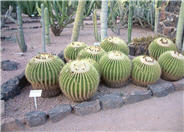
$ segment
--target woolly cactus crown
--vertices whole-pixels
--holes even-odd
[[[86,59],[87,58],[95,60],[97,62],[99,62],[100,58],[105,54],[107,53],[99,46],[89,46],[85,48],[80,51],[77,58],[80,59]]]
[[[160,77],[161,73],[161,69],[158,62],[154,59],[152,57],[146,56],[139,56],[135,58],[134,58],[132,62],[133,67],[132,70],[132,79],[135,84],[143,86],[147,86],[148,84],[152,84],[156,82]]]
[[[158,59],[159,56],[163,53],[170,50],[174,50],[176,51],[177,49],[175,45],[170,39],[162,37],[160,37],[152,41],[148,48],[150,56],[155,57],[153,58]]]
[[[58,80],[59,73],[63,66],[64,66],[64,62],[58,57],[54,55],[47,53],[41,53],[32,58],[29,62],[26,67],[25,74],[28,81],[32,84],[34,90],[35,89],[41,89],[43,90],[42,95],[42,97],[51,97],[56,95],[60,93],[59,85]]]
[[[100,80],[99,74],[95,68],[88,62],[84,60],[77,60],[73,61],[64,66],[65,67],[61,70],[59,80],[60,87],[65,96],[66,96],[72,100],[75,101],[83,101],[88,99],[93,96],[97,89],[99,82],[99,78]]]
[[[120,51],[127,55],[129,54],[129,50],[128,46],[125,42],[125,41],[117,37],[109,37],[105,39],[100,43],[100,45],[106,52],[108,52],[114,50]]]
[[[181,79],[184,75],[184,56],[181,54],[175,51],[168,51],[164,53],[159,57],[158,61],[162,69],[162,78],[166,79],[164,80],[168,80],[172,81]]]
[[[111,51],[107,53],[109,54],[104,55],[100,60],[100,65],[102,74],[102,78],[107,85],[111,87],[120,87],[124,85],[128,79],[130,75],[131,71],[131,62],[129,58],[123,53],[119,51]]]
[[[87,46],[84,42],[79,42],[75,41],[77,42],[73,42],[68,45],[65,49],[64,52],[64,56],[67,61],[74,60],[76,59],[78,54],[81,50]]]

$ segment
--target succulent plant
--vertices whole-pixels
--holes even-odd
[[[126,84],[127,80],[128,80],[131,73],[131,62],[127,55],[119,51],[111,51],[107,53],[109,54],[104,55],[100,60],[99,65],[100,63],[101,72],[103,81],[105,82],[107,86],[114,87],[120,87]]]
[[[50,97],[58,95],[61,91],[59,87],[59,80],[58,82],[59,73],[63,66],[64,66],[64,62],[58,57],[54,55],[47,53],[41,53],[37,55],[30,60],[26,67],[25,74],[27,79],[31,84],[34,90],[35,89],[41,89],[42,91],[42,97]]]
[[[99,74],[100,76],[101,74],[101,72],[99,62],[98,64],[95,60],[91,59],[81,59],[88,62],[93,65]]]
[[[109,37],[105,39],[100,43],[100,45],[106,52],[108,52],[114,50],[120,51],[127,55],[129,54],[129,50],[128,46],[125,42],[125,41],[117,37]]]
[[[65,96],[66,96],[70,99],[77,102],[80,101],[84,101],[88,99],[94,95],[97,90],[100,78],[98,73],[96,69],[88,62],[84,60],[75,60],[71,62],[70,62],[64,66],[60,73],[59,81],[60,87]]]
[[[101,57],[105,54],[107,53],[99,46],[89,46],[85,48],[80,51],[77,58],[80,59],[86,59],[87,58],[92,59],[96,61],[98,63]]]
[[[145,55],[143,56],[139,56],[135,57],[132,61],[132,79],[133,83],[134,83],[141,86],[147,86],[147,85],[155,83],[158,79],[159,80],[161,73],[161,69],[159,63],[153,58]]]
[[[158,59],[161,54],[167,51],[172,50],[176,51],[177,50],[176,46],[170,39],[162,37],[160,37],[152,41],[148,48],[149,54],[151,56],[156,59]]]
[[[64,58],[67,60],[65,61],[75,60],[76,59],[78,54],[81,50],[87,46],[84,42],[76,42],[78,41],[70,43],[65,49],[64,52]]]
[[[166,80],[173,81],[181,79],[183,76],[184,78],[184,56],[181,54],[175,51],[168,51],[166,52],[162,53],[158,60],[159,63],[162,70],[162,78]]]

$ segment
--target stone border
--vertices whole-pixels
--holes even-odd
[[[164,80],[160,80],[155,84],[154,84],[147,86],[148,90],[144,91],[134,91],[129,94],[125,95],[118,93],[105,94],[97,97],[97,98],[84,102],[82,102],[73,106],[69,104],[61,104],[51,109],[46,113],[47,112],[37,111],[32,111],[28,113],[26,113],[24,118],[22,119],[13,119],[12,117],[11,121],[7,122],[1,123],[2,130],[22,130],[29,127],[34,127],[45,124],[48,120],[54,123],[59,121],[63,119],[67,116],[71,114],[75,114],[81,116],[83,116],[101,111],[102,110],[106,110],[110,109],[119,108],[123,106],[123,105],[130,104],[142,101],[148,99],[149,99],[154,96],[157,97],[161,97],[166,96],[170,93],[177,91],[184,90],[184,78],[180,80],[173,82],[169,82]]]

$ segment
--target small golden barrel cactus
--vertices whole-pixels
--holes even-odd
[[[147,56],[138,56],[132,60],[132,79],[133,83],[134,83],[141,86],[147,86],[147,85],[155,83],[158,79],[159,80],[161,73],[161,69],[159,64],[154,58]]]
[[[120,51],[127,55],[129,54],[129,48],[125,41],[117,37],[109,37],[105,39],[100,43],[100,46],[107,52],[114,50]]]
[[[162,70],[162,78],[166,80],[173,81],[181,79],[183,76],[184,78],[184,56],[181,54],[175,51],[168,51],[166,52],[162,53],[158,60],[159,63]]]
[[[160,37],[152,41],[148,48],[149,54],[151,56],[156,59],[158,59],[161,54],[167,51],[173,50],[175,51],[177,50],[176,46],[170,39],[162,37]]]
[[[128,57],[128,56],[123,53],[119,51],[111,51],[107,53],[109,54],[104,55],[100,60],[99,65],[100,63],[101,72],[103,81],[108,85],[106,86],[115,87],[120,87],[126,84],[126,83],[130,76],[131,72],[131,61]]]
[[[101,74],[101,72],[99,62],[98,64],[95,60],[91,59],[81,59],[88,62],[94,66],[99,74],[100,76]]]
[[[96,61],[98,63],[101,57],[105,54],[107,53],[99,46],[89,46],[85,48],[80,51],[77,58],[80,59],[86,59],[87,58],[92,59]]]
[[[60,73],[59,81],[60,87],[65,96],[66,96],[70,99],[77,102],[80,101],[84,101],[90,98],[94,95],[97,90],[99,84],[99,80],[100,80],[99,74],[92,64],[84,60],[76,60],[69,63],[64,66]]]
[[[75,41],[77,42],[73,42],[68,45],[64,50],[64,57],[68,63],[68,61],[71,61],[76,59],[78,54],[83,48],[87,47],[87,45],[83,42],[79,42]]]
[[[50,97],[58,95],[61,91],[59,87],[59,83],[58,79],[59,77],[59,73],[64,65],[64,62],[58,57],[54,55],[47,53],[42,53],[35,56],[35,57],[30,60],[26,67],[25,74],[25,75],[27,79],[31,84],[33,88],[33,89],[37,90],[38,89],[42,90],[42,97]]]

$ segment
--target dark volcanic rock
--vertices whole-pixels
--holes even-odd
[[[64,51],[61,51],[57,56],[62,59],[65,63],[67,63],[64,57]]]
[[[15,62],[16,61],[5,60],[1,62],[1,69],[4,71],[8,71],[17,70],[18,68],[19,63]]]

